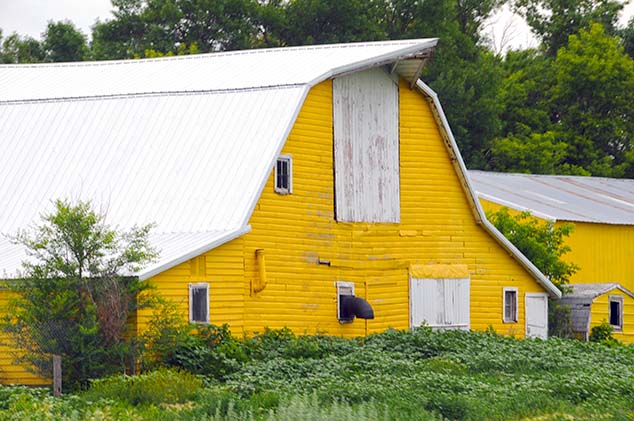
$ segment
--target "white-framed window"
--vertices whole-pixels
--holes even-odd
[[[290,155],[281,155],[276,159],[275,170],[274,189],[276,193],[283,194],[292,194],[292,159]]]
[[[609,298],[609,324],[613,327],[615,331],[622,331],[623,327],[623,302],[624,304],[623,296],[617,295],[610,295]]]
[[[343,307],[343,301],[342,296],[354,296],[355,292],[354,287],[354,283],[350,282],[342,281],[337,281],[335,282],[337,293],[337,318],[340,323],[349,323],[353,321],[355,315],[344,314]]]
[[[518,320],[518,289],[509,287],[503,289],[503,323],[516,323]]]
[[[189,285],[189,317],[190,323],[209,323],[209,283],[193,283]]]

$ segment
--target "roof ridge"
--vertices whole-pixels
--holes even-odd
[[[5,68],[39,68],[62,67],[87,67],[108,66],[122,64],[131,64],[150,63],[162,61],[172,61],[208,59],[214,57],[222,57],[244,55],[252,55],[274,53],[282,52],[287,53],[305,50],[317,50],[341,48],[362,48],[374,46],[407,45],[413,45],[429,41],[434,38],[414,38],[416,39],[372,41],[351,43],[323,44],[286,47],[262,48],[239,50],[205,53],[175,56],[167,56],[152,58],[126,59],[112,60],[46,63],[0,64],[0,69]]]

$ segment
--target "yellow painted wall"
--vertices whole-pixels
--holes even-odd
[[[623,312],[623,328],[621,332],[615,331],[613,336],[617,339],[626,343],[634,343],[634,298],[615,289],[594,299],[591,308],[591,317],[589,335],[592,328],[602,323],[602,321],[609,321],[609,298],[611,295],[616,296],[622,296],[624,305]]]
[[[542,292],[543,288],[476,223],[442,140],[429,104],[418,91],[411,91],[404,82],[400,84],[400,120],[401,223],[339,223],[334,220],[332,96],[332,81],[325,81],[311,90],[281,153],[293,156],[293,193],[285,196],[274,193],[272,172],[250,219],[251,232],[206,254],[206,275],[197,278],[192,275],[192,262],[184,263],[151,279],[164,296],[178,303],[187,318],[188,282],[210,281],[211,323],[229,323],[234,334],[262,332],[264,327],[279,328],[287,326],[297,333],[325,332],[345,336],[358,336],[392,327],[402,329],[409,328],[409,265],[416,264],[467,265],[471,276],[471,328],[480,330],[493,326],[497,331],[522,337],[525,333],[524,296],[525,292]],[[337,280],[354,282],[356,295],[367,298],[375,310],[375,320],[357,320],[350,324],[341,324],[337,321],[335,284]],[[519,321],[511,324],[502,323],[502,291],[504,287],[517,287],[519,291]],[[268,285],[258,294],[251,294],[251,283],[259,280],[255,254],[256,249],[265,249]],[[327,261],[330,265],[318,264],[318,260]]]
[[[575,229],[565,242],[571,247],[571,251],[563,256],[563,260],[577,264],[581,269],[571,277],[571,283],[619,283],[630,291],[634,291],[634,260],[631,255],[634,248],[634,226],[578,222],[574,222]],[[481,204],[485,210],[495,211],[502,206],[480,198]],[[557,221],[556,225],[567,223],[567,221]]]
[[[51,380],[42,378],[28,371],[25,367],[14,364],[14,354],[16,350],[12,345],[9,338],[0,332],[0,384],[14,384],[41,385],[50,384]],[[10,294],[5,290],[0,289],[0,316],[6,314],[6,310]]]

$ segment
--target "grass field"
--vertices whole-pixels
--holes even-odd
[[[249,339],[211,336],[174,347],[163,363],[171,368],[159,368],[137,377],[118,376],[94,381],[88,390],[58,398],[51,397],[46,389],[0,387],[0,419],[105,419],[324,420],[341,420],[512,419],[558,420],[562,419],[634,419],[634,346],[607,346],[568,340],[520,340],[491,333],[454,331],[436,332],[423,328],[411,332],[391,331],[353,340],[323,336],[295,336],[286,330],[270,331]]]

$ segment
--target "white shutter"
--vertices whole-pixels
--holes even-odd
[[[411,278],[410,285],[411,327],[419,327],[424,323],[434,328],[456,328],[468,330],[470,326],[470,279],[431,279]]]

